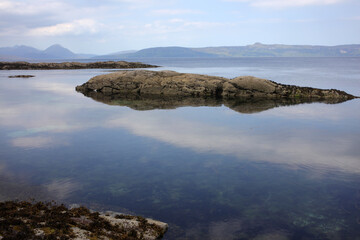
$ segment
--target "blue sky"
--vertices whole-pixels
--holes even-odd
[[[267,43],[326,45],[355,44],[360,44],[360,0],[200,0],[85,0],[0,0],[0,47],[18,45],[28,45],[43,49],[53,44],[58,43],[78,53],[88,53],[103,54],[126,50],[136,50],[149,47],[166,46],[201,47],[212,46],[231,46],[248,45],[256,42]]]

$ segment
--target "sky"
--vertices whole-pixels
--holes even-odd
[[[42,50],[53,44],[59,44],[77,53],[107,54],[127,50],[138,50],[151,47],[178,46],[189,47],[224,46],[239,46],[248,45],[258,42],[266,44],[290,44],[323,45],[360,44],[360,0],[100,0],[0,0],[0,47],[5,47],[17,45],[26,45],[35,47]]]

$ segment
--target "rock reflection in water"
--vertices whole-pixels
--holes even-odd
[[[205,106],[214,107],[219,107],[224,105],[236,112],[247,114],[262,112],[276,107],[319,102],[317,103],[336,104],[347,100],[335,99],[291,99],[282,98],[276,99],[265,99],[261,98],[257,99],[225,99],[217,98],[195,97],[181,97],[159,96],[153,96],[123,95],[120,94],[116,95],[106,95],[100,92],[91,91],[91,92],[82,93],[86,96],[91,98],[96,101],[111,105],[125,106],[135,110],[139,110],[170,109],[175,109],[179,107],[184,107],[188,106],[197,107]]]

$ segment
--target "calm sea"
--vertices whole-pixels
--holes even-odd
[[[18,199],[55,200],[60,203],[85,205],[96,210],[109,210],[145,216],[169,223],[169,230],[164,239],[349,239],[353,240],[360,239],[360,99],[337,104],[312,103],[284,106],[266,103],[233,106],[218,104],[203,106],[170,106],[151,102],[141,103],[130,100],[107,104],[87,97],[75,91],[75,87],[95,76],[112,70],[53,70],[27,71],[0,71],[0,200]],[[214,59],[135,59],[139,61],[163,66],[154,70],[171,70],[220,76],[232,78],[241,75],[252,75],[282,83],[323,88],[335,88],[360,96],[360,58],[262,58]],[[36,77],[25,79],[7,77],[19,74],[32,74]]]

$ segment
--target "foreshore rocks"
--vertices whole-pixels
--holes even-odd
[[[152,240],[161,239],[169,227],[166,223],[138,216],[133,216],[125,215],[114,212],[109,212],[101,213],[92,211],[84,207],[68,208],[63,205],[58,205],[52,201],[47,203],[41,202],[36,203],[23,201],[8,201],[4,202],[0,202],[0,239],[74,239],[78,240],[97,239]]]
[[[303,99],[344,101],[357,98],[343,91],[332,89],[321,89],[280,84],[269,80],[248,76],[238,77],[231,79],[220,77],[195,74],[181,73],[170,71],[159,71],[137,70],[134,71],[120,71],[113,73],[101,75],[92,78],[81,86],[77,86],[76,90],[87,95],[91,92],[96,92],[108,96],[120,95],[123,97],[185,97],[195,97],[225,99]]]
[[[46,62],[38,63],[32,63],[21,61],[17,62],[0,62],[0,70],[42,70],[65,69],[120,69],[143,68],[150,68],[159,67],[153,65],[145,64],[137,62],[115,61],[93,62],[86,63],[80,62],[72,62],[50,63]]]

